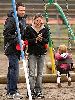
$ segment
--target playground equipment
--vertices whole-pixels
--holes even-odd
[[[69,10],[68,0],[66,0],[66,16],[68,20],[70,18],[68,17],[69,15],[68,9]],[[68,34],[69,39],[68,42],[69,51],[71,51],[71,49],[72,43],[70,34]]]
[[[67,19],[67,18],[64,13],[62,9],[59,5],[58,3],[54,3],[54,0],[49,0],[49,3],[46,4],[44,0],[43,0],[44,2],[45,8],[45,12],[46,24],[49,30],[49,47],[51,60],[51,64],[50,67],[52,64],[52,73],[55,73],[55,64],[53,50],[53,45],[52,40],[50,35],[51,31],[50,33],[50,27],[48,23],[48,14],[47,7],[51,7],[49,6],[53,4],[56,8],[58,12],[59,12],[61,16],[64,21],[65,24],[68,29],[68,36],[70,36],[69,40],[70,39],[75,41],[75,36],[73,31]]]
[[[44,2],[45,12],[46,24],[49,30],[49,47],[51,60],[52,66],[52,73],[55,73],[55,63],[54,58],[53,49],[52,40],[50,34],[51,33],[50,30],[50,26],[48,24],[48,18],[47,7],[47,3],[46,5],[44,0],[43,0]],[[51,0],[50,3],[50,5],[53,1],[54,0]]]
[[[43,82],[47,82],[45,83],[50,82],[56,82],[56,74],[44,74],[43,77]],[[57,3],[55,4],[53,0],[50,0],[48,4],[45,4],[45,11],[47,20],[48,20],[48,16],[46,15],[48,15],[46,11],[48,6],[50,7],[51,4],[55,5],[59,5]],[[4,75],[0,76],[0,84],[6,84],[7,81],[6,76],[2,76]],[[26,76],[20,76],[19,81],[21,83],[25,83],[26,82],[25,77]],[[51,36],[50,38],[51,40],[48,42],[51,42],[51,46],[50,44],[51,48],[50,46],[52,53],[51,51],[52,55],[53,53],[52,58],[53,56],[52,61],[54,58],[53,54],[54,56],[53,51],[53,46]],[[72,35],[73,40],[75,40],[75,37],[73,32],[71,28],[70,29],[70,25],[69,28],[70,32],[69,30],[70,33],[68,34]],[[72,75],[71,73],[72,81],[73,82],[75,82],[75,73],[73,73]],[[62,80],[60,80],[64,82],[68,80],[66,78],[63,74],[62,76]],[[67,23],[67,26],[68,27],[68,22],[67,22],[66,22],[68,20],[66,19],[67,20],[64,22]],[[53,60],[54,69],[55,67],[54,61]],[[63,11],[62,10],[62,12],[63,12]],[[64,16],[65,16],[65,15],[64,14]],[[47,24],[48,24],[48,23],[47,22]],[[50,26],[49,27],[50,29]],[[53,67],[52,66],[52,68],[53,68]],[[54,70],[55,72],[55,69]]]

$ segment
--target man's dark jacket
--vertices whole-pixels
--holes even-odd
[[[17,30],[16,25],[16,24],[13,11],[12,11],[8,13],[8,17],[5,22],[3,33],[4,39],[4,50],[6,55],[14,54],[19,55],[20,51],[19,53],[16,49],[16,45],[19,43]],[[21,39],[24,40],[25,39],[24,32],[24,31],[26,27],[26,22],[25,17],[19,17],[18,15],[19,23],[20,31],[21,35]]]

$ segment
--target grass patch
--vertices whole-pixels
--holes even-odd
[[[0,29],[3,29],[4,27],[4,25],[2,24],[0,24]]]

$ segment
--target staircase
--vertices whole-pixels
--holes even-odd
[[[27,15],[32,16],[36,13],[40,13],[44,14],[44,5],[43,0],[23,0],[26,6],[26,11]],[[7,12],[11,9],[12,9],[12,7],[10,1],[11,0],[8,0],[4,1],[6,0],[1,0],[0,3],[0,17],[4,17],[7,16]],[[68,0],[69,10],[68,8],[68,13],[69,13],[68,17],[73,18],[75,18],[75,0]],[[56,6],[50,5],[52,6],[48,7],[49,17],[52,18],[56,18],[56,15],[58,12],[55,7]],[[66,5],[66,0],[57,0],[57,2],[62,8],[66,16],[67,12]],[[48,0],[45,0],[45,2],[48,2]],[[15,0],[17,1],[19,0]]]

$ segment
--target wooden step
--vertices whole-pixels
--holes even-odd
[[[34,3],[28,2],[30,3],[25,3],[26,7],[26,13],[31,16],[33,16],[31,15],[39,12],[43,14],[44,15],[43,11],[44,13],[44,4],[42,3],[37,2],[39,3]],[[0,16],[2,16],[2,17],[7,15],[8,10],[11,9],[12,9],[12,7],[11,3],[0,3]],[[70,2],[72,3],[68,5],[70,6],[69,7],[68,11],[69,15],[67,16],[72,17],[74,18],[75,16],[75,12],[74,14],[75,10],[75,3]],[[55,16],[56,18],[56,13],[59,11],[56,11],[56,7],[52,5],[49,7],[48,6],[48,10],[49,16],[54,18]],[[65,3],[63,2],[64,3],[60,3],[60,5],[62,8],[65,14],[66,14],[67,11]],[[35,0],[35,1],[36,1],[37,0]],[[59,1],[60,1],[61,0],[59,0]],[[2,11],[2,9],[3,9],[3,10]],[[60,14],[59,13],[59,15],[60,15]]]

